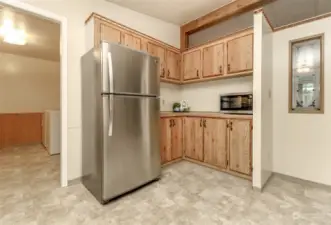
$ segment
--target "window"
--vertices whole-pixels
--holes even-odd
[[[323,50],[324,46],[323,45],[324,35],[323,34],[301,39],[290,41],[290,58],[289,91],[289,113],[324,113],[324,82],[323,71],[324,73],[323,61],[324,55]]]

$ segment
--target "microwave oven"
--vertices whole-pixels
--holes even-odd
[[[253,114],[253,94],[251,93],[236,93],[232,94],[220,95],[220,111],[224,113],[248,114]]]

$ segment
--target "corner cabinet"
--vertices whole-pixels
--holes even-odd
[[[161,118],[161,133],[160,131],[161,139],[160,145],[161,164],[165,164],[178,159],[181,159],[183,155],[183,139],[182,137],[183,133],[182,118]]]
[[[204,157],[203,152],[203,120],[200,118],[184,118],[184,132],[183,136],[184,142],[184,149],[185,157],[200,161],[203,161]]]
[[[180,59],[180,51],[176,48],[146,35],[123,25],[113,21],[93,12],[86,22],[85,26],[86,36],[86,51],[99,46],[102,39],[103,40],[115,43],[120,44],[133,49],[143,51],[160,58],[160,65],[159,74],[161,82],[175,83],[179,84],[181,82]]]
[[[194,51],[183,53],[182,57],[183,65],[183,73],[182,71],[183,77],[183,81],[193,80],[200,79],[201,73],[201,50],[194,50]]]

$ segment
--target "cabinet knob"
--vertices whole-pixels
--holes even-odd
[[[223,69],[221,65],[219,68],[219,72],[222,73]]]
[[[197,74],[196,72],[197,77],[199,77],[199,70],[197,70]]]
[[[162,77],[164,77],[165,73],[165,69],[163,67],[162,72]]]
[[[230,69],[230,64],[227,65],[227,70],[230,71],[231,67]]]
[[[172,127],[172,118],[170,121],[169,127]]]
[[[203,123],[204,127],[205,129],[206,127],[206,121],[205,119]]]

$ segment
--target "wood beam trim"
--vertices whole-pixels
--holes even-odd
[[[181,26],[181,51],[183,51],[187,48],[188,44],[188,35],[219,22],[227,19],[231,17],[245,12],[259,7],[268,3],[275,0],[235,0],[225,5],[220,8],[213,11],[199,18]]]

